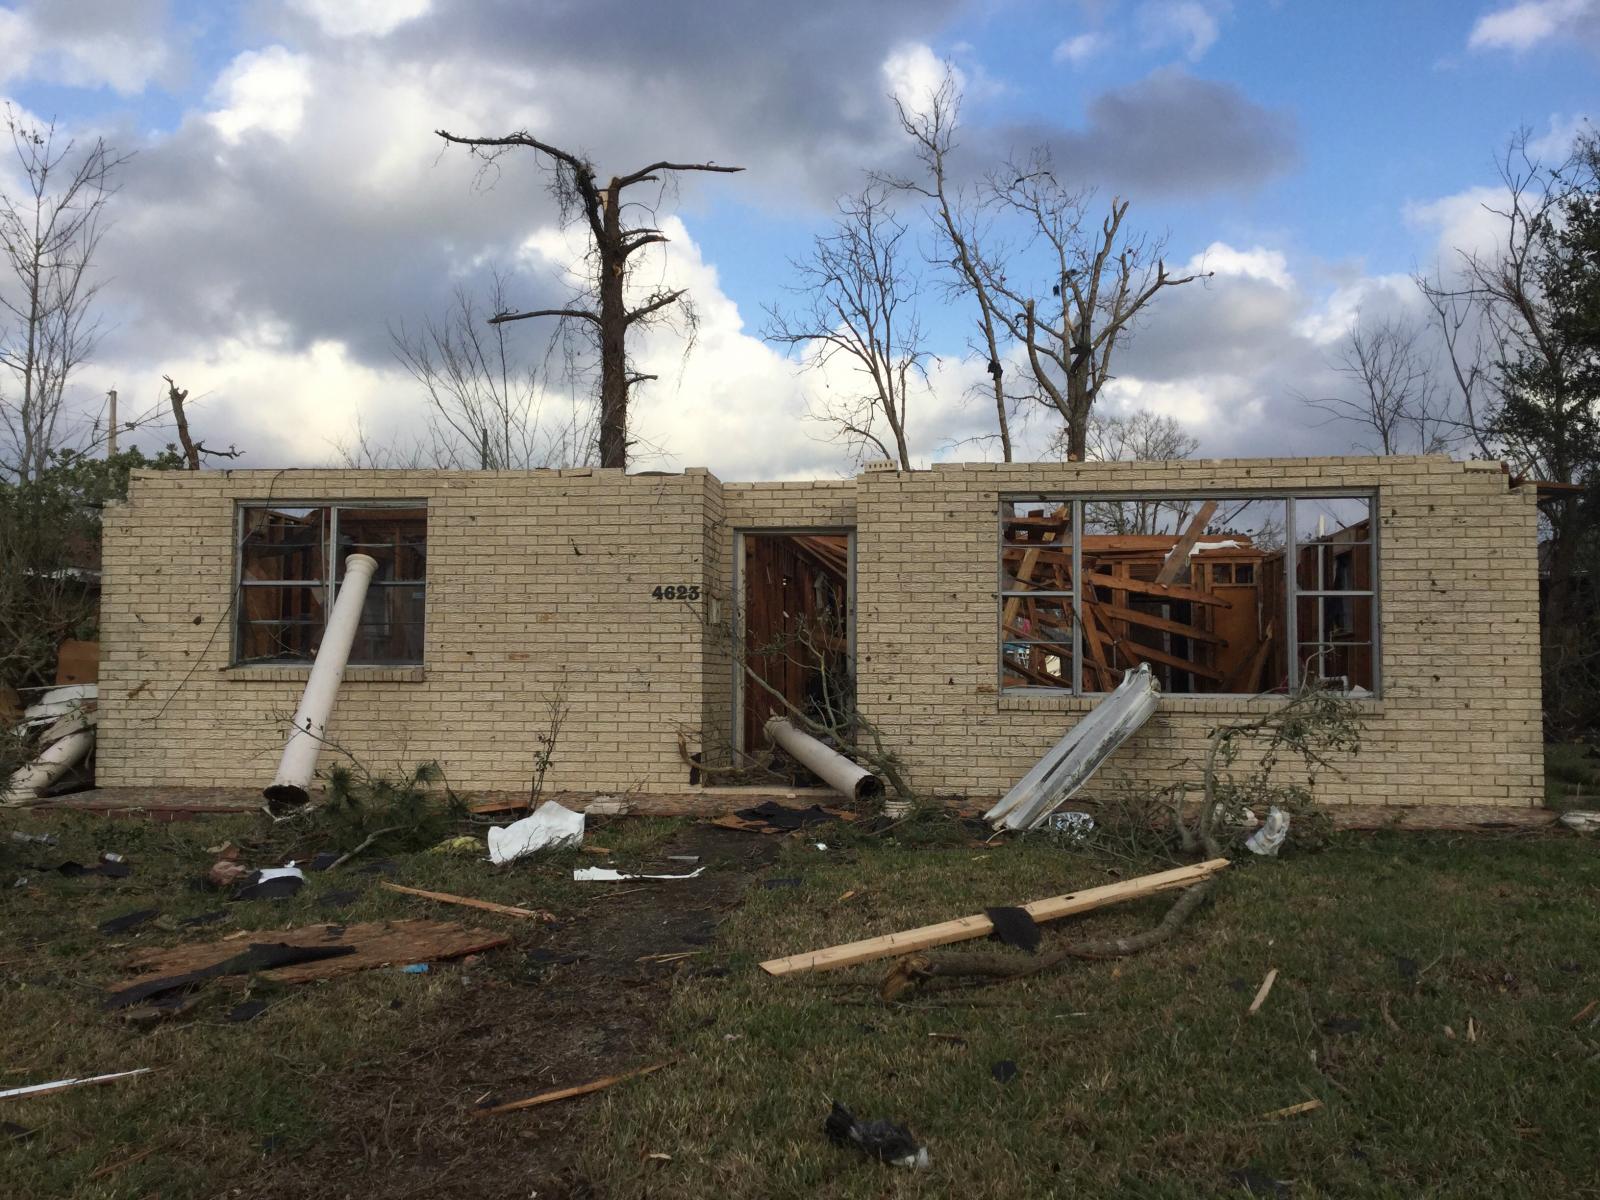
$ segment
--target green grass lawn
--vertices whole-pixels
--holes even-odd
[[[593,996],[640,994],[654,1022],[631,1039],[597,1033],[549,1077],[514,1074],[556,1036],[586,1037],[583,1007],[552,1011],[550,977],[528,972],[522,952],[547,934],[509,918],[445,908],[371,887],[331,919],[454,918],[515,934],[518,947],[418,976],[383,969],[291,989],[247,985],[272,1005],[262,1018],[237,1026],[221,1016],[245,991],[209,985],[192,1017],[133,1029],[98,1007],[135,938],[100,935],[97,922],[134,907],[161,906],[165,924],[138,933],[140,946],[330,919],[323,901],[358,877],[319,877],[295,900],[231,905],[227,923],[200,930],[172,928],[173,919],[225,906],[195,885],[213,842],[267,837],[256,817],[173,824],[7,815],[6,828],[55,829],[57,850],[0,845],[0,1087],[139,1066],[159,1068],[142,1080],[0,1105],[0,1120],[37,1132],[22,1141],[0,1136],[0,1197],[376,1196],[805,1197],[1172,1196],[1256,1195],[1600,1197],[1600,1026],[1571,1027],[1571,1017],[1600,993],[1600,854],[1578,836],[1479,838],[1407,834],[1341,835],[1322,853],[1239,863],[1177,941],[1122,963],[1078,962],[1045,976],[969,991],[933,992],[888,1009],[875,998],[884,964],[774,980],[757,969],[759,960],[1019,902],[1159,868],[1033,840],[990,847],[891,844],[836,830],[792,842],[754,878],[799,878],[799,887],[748,888],[697,957],[659,969],[660,991],[639,991],[638,946],[595,977]],[[655,928],[688,889],[676,883],[608,902],[570,881],[572,853],[498,872],[470,859],[398,855],[396,881],[563,913],[569,937],[617,920],[612,907],[649,899],[638,920]],[[831,1100],[909,1124],[932,1151],[931,1171],[898,1171],[829,1145],[821,1128]],[[673,1066],[580,1101],[477,1120],[468,1108],[497,1078],[517,1077],[514,1095],[670,1057]],[[129,880],[69,879],[26,871],[27,862],[92,857],[116,849],[136,864]],[[602,840],[626,861],[685,831],[674,823],[630,820],[606,828]],[[1080,937],[1143,927],[1168,901],[1161,898],[1071,922]],[[1281,974],[1259,1016],[1244,1013],[1269,967]],[[1261,1115],[1312,1098],[1321,1110],[1278,1122]],[[256,847],[262,862],[296,848],[277,841]],[[1018,1065],[1009,1085],[990,1075],[1000,1059]]]
[[[844,857],[795,849],[776,872],[804,878],[802,890],[755,891],[725,928],[730,976],[689,982],[676,989],[664,1040],[678,1065],[606,1096],[587,1159],[602,1196],[1203,1196],[1246,1193],[1239,1180],[1282,1182],[1290,1196],[1599,1196],[1600,1033],[1568,1022],[1600,989],[1600,855],[1579,839],[1483,840],[1390,834],[1342,837],[1325,853],[1238,865],[1217,900],[1176,943],[1122,963],[1076,963],[1055,974],[883,1009],[872,1002],[882,964],[831,974],[770,979],[755,967],[761,960],[1106,880],[1105,863],[1039,843],[988,850],[859,849]],[[910,1125],[932,1150],[933,1169],[916,1173],[882,1166],[824,1142],[821,1121],[835,1096],[863,1117],[887,1116]],[[1080,929],[1132,928],[1157,917],[1162,900],[1079,922]],[[1320,1112],[1275,1123],[1260,1115],[1310,1098],[1324,1101]],[[1260,1014],[1245,1012],[1268,968],[1282,972]],[[1014,1060],[1021,1074],[1004,1086],[990,1075],[995,1061]],[[1386,996],[1398,1033],[1380,1014]]]

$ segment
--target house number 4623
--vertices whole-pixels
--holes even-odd
[[[653,599],[662,600],[696,601],[700,599],[701,589],[698,585],[661,585],[654,588],[651,594]]]

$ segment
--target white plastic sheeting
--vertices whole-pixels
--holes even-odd
[[[1290,827],[1290,815],[1276,806],[1271,806],[1266,820],[1245,841],[1246,848],[1256,855],[1276,857],[1288,835]]]
[[[544,802],[532,815],[504,827],[491,827],[486,839],[491,861],[498,866],[516,859],[545,849],[582,843],[585,814],[567,809],[554,800]]]
[[[1144,724],[1157,707],[1161,689],[1146,663],[1125,672],[1122,683],[1071,729],[984,817],[995,827],[1021,831],[1033,828],[1080,790],[1107,757]]]

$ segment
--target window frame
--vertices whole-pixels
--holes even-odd
[[[1073,619],[1071,678],[1070,687],[1012,686],[1006,685],[1004,609],[1006,599],[1022,593],[1007,591],[1004,558],[1007,507],[1021,503],[1070,505],[1072,579],[1082,579],[1082,542],[1085,506],[1095,503],[1198,501],[1282,501],[1284,506],[1284,539],[1283,572],[1287,693],[1191,692],[1172,694],[1183,701],[1235,701],[1292,694],[1301,686],[1300,639],[1298,608],[1300,599],[1332,596],[1371,599],[1372,686],[1364,695],[1347,691],[1340,694],[1358,701],[1379,701],[1383,695],[1380,524],[1380,489],[1368,487],[1287,488],[1283,489],[1186,489],[1174,491],[1003,491],[997,496],[993,545],[995,557],[996,601],[993,614],[997,697],[1035,699],[1064,697],[1098,699],[1111,693],[1085,690],[1083,678],[1083,629],[1081,621]],[[1368,506],[1370,573],[1371,588],[1356,590],[1301,589],[1298,583],[1296,501],[1337,500],[1364,499]],[[1033,594],[1066,595],[1057,590]]]
[[[340,510],[423,509],[425,534],[429,520],[429,502],[422,498],[382,499],[345,498],[341,499],[240,500],[235,502],[233,573],[235,608],[248,588],[274,588],[297,587],[322,590],[324,597],[324,626],[337,597],[341,580],[337,558]],[[328,516],[323,548],[322,581],[281,580],[246,580],[243,573],[246,544],[248,511],[264,509],[281,510],[304,509],[327,510]],[[237,611],[231,616],[230,668],[309,669],[315,658],[241,658],[242,627]],[[417,660],[386,663],[349,663],[351,668],[379,670],[404,670],[426,666],[428,611],[426,595],[428,584],[426,565],[421,581],[395,580],[388,587],[419,583],[424,588],[422,650]]]

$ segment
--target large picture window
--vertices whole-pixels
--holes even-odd
[[[372,556],[378,563],[364,601],[361,619],[349,661],[358,665],[422,665],[426,586],[426,508],[414,502],[388,504],[290,505],[245,504],[241,506],[234,662],[241,664],[302,663],[314,660],[348,557],[357,552]]]
[[[1001,504],[999,614],[1001,683],[1004,690],[1101,693],[1114,688],[1125,670],[1147,662],[1169,694],[1244,695],[1291,690],[1304,679],[1321,679],[1357,696],[1377,693],[1376,552],[1371,495],[1161,495],[1121,497],[1038,496],[1006,499]]]

